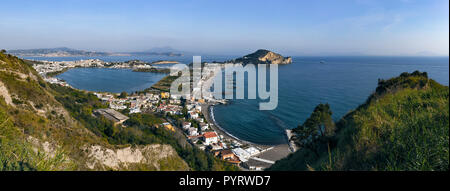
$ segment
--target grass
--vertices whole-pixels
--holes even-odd
[[[362,105],[352,112],[348,114],[336,123],[337,131],[336,135],[328,140],[327,145],[323,145],[320,155],[316,157],[310,150],[302,149],[277,162],[268,170],[369,170],[398,171],[408,170],[445,171],[449,169],[449,88],[427,78],[426,73],[415,72],[411,74],[404,73],[400,76],[386,81],[380,80],[376,92]]]
[[[30,171],[39,170],[43,171],[56,170],[69,170],[74,168],[74,164],[67,160],[65,153],[61,150],[58,150],[53,157],[46,154],[37,148],[32,146],[26,139],[25,134],[16,127],[12,120],[8,115],[6,110],[7,106],[3,99],[0,99],[0,171]]]
[[[166,92],[169,92],[172,82],[173,82],[179,77],[177,76],[173,76],[167,75],[169,76],[166,76],[159,81],[153,85],[152,86],[151,88]]]

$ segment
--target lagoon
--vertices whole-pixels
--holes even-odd
[[[74,88],[86,90],[91,91],[104,92],[119,93],[124,91],[130,93],[143,90],[150,87],[161,79],[168,74],[161,73],[141,72],[134,72],[130,69],[123,69],[101,68],[73,68],[55,77],[64,80]]]

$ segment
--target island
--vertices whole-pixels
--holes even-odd
[[[292,62],[292,58],[290,57],[284,57],[281,55],[268,50],[262,49],[260,49],[255,52],[239,58],[235,59],[229,62],[236,63],[251,64],[291,64]]]

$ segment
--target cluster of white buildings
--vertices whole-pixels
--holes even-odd
[[[70,87],[70,85],[66,82],[57,78],[49,77],[48,78],[44,78],[45,81],[51,84],[57,84],[63,86]]]
[[[52,72],[56,72],[63,71],[63,70],[77,67],[105,67],[106,62],[102,61],[98,59],[89,59],[87,60],[67,61],[39,61],[39,63],[38,64],[34,64],[33,67],[40,75],[44,76],[48,73]]]
[[[116,62],[107,62],[97,59],[87,59],[89,60],[66,61],[40,61],[33,65],[33,68],[41,75],[45,77],[47,73],[58,72],[63,71],[72,68],[87,68],[91,67],[102,68],[124,68],[141,69],[160,68],[162,67],[153,66],[150,64],[144,62],[138,61]]]
[[[110,108],[117,110],[129,109],[131,111],[128,113],[139,113],[145,110],[150,110],[154,112],[160,112],[174,114],[181,114],[182,107],[178,104],[171,104],[166,100],[164,100],[160,94],[147,93],[138,95],[127,96],[126,98],[121,98],[117,97],[117,94],[105,93],[94,93],[98,98],[104,102],[108,103]]]
[[[260,153],[262,151],[254,147],[249,147],[245,149],[241,148],[242,147],[238,147],[233,149],[232,148],[232,152],[243,162],[244,162],[248,161],[251,157],[256,155]]]

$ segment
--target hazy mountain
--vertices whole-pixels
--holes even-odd
[[[145,51],[127,52],[105,52],[89,51],[73,49],[65,47],[60,47],[56,48],[50,48],[28,49],[24,49],[8,50],[7,53],[17,56],[22,57],[66,57],[89,56],[149,56],[153,55],[170,56],[181,56],[183,55],[182,51],[179,51],[169,47],[153,48],[149,50]]]
[[[60,57],[81,56],[106,56],[110,55],[110,53],[102,52],[98,52],[79,50],[69,48],[65,47],[61,47],[57,48],[52,48],[30,49],[26,49],[8,50],[7,53],[22,57],[26,56],[35,57]]]
[[[128,54],[133,55],[154,55],[171,56],[183,56],[185,52],[177,50],[167,46],[165,47],[155,47],[148,50],[142,51],[131,52],[127,52]]]

